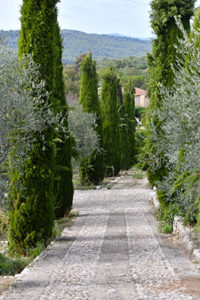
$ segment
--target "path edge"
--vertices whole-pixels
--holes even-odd
[[[187,225],[186,227],[184,224],[183,218],[179,216],[175,216],[174,218],[173,227],[173,231],[172,233],[177,239],[192,256],[195,261],[196,262],[200,262],[200,249],[196,247],[195,243],[194,242],[194,233],[192,228]],[[160,205],[157,195],[156,187],[153,187],[153,189],[151,193],[151,199],[155,208],[158,209],[159,209]]]

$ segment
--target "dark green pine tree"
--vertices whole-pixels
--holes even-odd
[[[98,96],[98,82],[96,70],[96,62],[92,60],[92,54],[90,53],[82,60],[81,67],[81,77],[80,92],[79,103],[83,106],[83,110],[88,113],[95,113],[97,117],[97,124],[96,131],[100,138],[100,146],[102,149],[102,127],[100,114],[100,110]],[[97,151],[89,157],[80,161],[80,165],[79,167],[80,171],[80,175],[82,183],[92,183],[96,185],[100,184],[104,177],[104,157],[103,152],[99,153]]]
[[[128,153],[129,161],[128,167],[131,167],[135,162],[135,155],[136,151],[135,142],[135,90],[134,81],[130,79],[129,79],[128,83],[125,85],[123,99],[125,111],[126,120],[127,128],[128,148],[129,154]]]
[[[55,203],[55,214],[56,218],[63,217],[72,208],[73,194],[72,172],[71,157],[72,155],[71,140],[70,136],[65,137],[62,132],[56,132],[55,139],[56,137],[56,156],[55,179],[54,185]],[[53,97],[55,111],[62,113],[65,118],[65,128],[68,129],[68,120],[67,122],[68,108],[66,103],[65,94],[65,90],[63,78],[62,52],[62,41],[60,33],[60,29],[57,20],[57,10],[55,10],[55,34],[54,32],[55,40],[54,46],[55,58],[55,64]]]
[[[120,135],[120,131],[119,127],[120,125],[120,121],[118,109],[118,81],[117,77],[113,68],[110,68],[104,71],[103,78],[100,106],[101,112],[102,121],[103,137],[103,144],[105,152],[106,175],[112,176],[112,168],[114,168],[114,174],[116,175],[119,173],[121,165],[121,150]]]
[[[169,87],[173,86],[174,80],[174,74],[171,66],[176,60],[177,53],[175,45],[178,43],[178,39],[181,35],[180,31],[175,21],[175,16],[179,16],[185,29],[189,32],[190,24],[190,19],[194,12],[194,6],[195,0],[153,0],[151,3],[151,24],[157,38],[153,42],[152,55],[148,55],[148,62],[149,66],[148,75],[148,91],[150,98],[150,103],[148,111],[147,132],[147,136],[145,148],[146,155],[146,159],[149,160],[148,175],[149,180],[153,185],[162,180],[163,176],[167,176],[167,171],[165,167],[166,161],[165,153],[160,154],[158,159],[159,163],[156,167],[152,161],[152,157],[154,159],[156,152],[159,152],[159,144],[155,143],[156,139],[151,133],[153,124],[155,134],[159,137],[160,129],[160,125],[157,117],[154,111],[162,108],[162,96],[159,90],[159,82],[164,86]]]

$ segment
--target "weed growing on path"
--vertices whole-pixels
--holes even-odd
[[[130,170],[134,173],[132,173],[132,177],[135,179],[139,179],[137,180],[142,179],[144,178],[144,172],[140,169],[136,167],[135,167]]]
[[[54,236],[55,237],[59,236],[66,227],[70,227],[73,226],[75,220],[79,214],[77,211],[71,211],[69,215],[55,221],[55,225]]]
[[[169,234],[173,232],[173,226],[170,224],[169,224],[162,220],[161,222],[160,220],[158,226],[159,232],[167,234]]]
[[[143,174],[141,173],[134,173],[133,176],[134,179],[142,179],[143,178]]]

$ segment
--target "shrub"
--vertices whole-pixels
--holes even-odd
[[[20,273],[24,268],[26,265],[27,264],[23,261],[18,259],[19,260],[14,260],[9,258],[5,256],[0,253],[0,276],[9,276],[17,274],[15,273]]]

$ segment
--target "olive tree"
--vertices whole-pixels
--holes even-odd
[[[200,173],[200,104],[200,61],[199,34],[199,28],[195,29],[190,36],[185,32],[183,27],[180,22],[177,22],[184,38],[180,39],[177,47],[177,61],[172,67],[174,74],[174,83],[173,87],[167,88],[164,86],[160,86],[159,91],[163,98],[162,109],[157,109],[155,113],[161,125],[159,133],[156,130],[156,125],[152,123],[152,142],[159,144],[153,160],[152,167],[160,164],[159,160],[160,154],[164,151],[167,159],[166,162],[168,173],[158,185],[161,198],[163,197],[167,215],[174,213],[184,216],[188,222],[193,223],[197,222],[200,223],[200,187],[199,183]]]
[[[74,107],[71,107],[68,118],[70,131],[75,140],[75,144],[73,150],[74,151],[75,150],[79,157],[75,156],[79,159],[83,160],[89,157],[94,151],[101,152],[99,141],[100,138],[96,130],[97,124],[96,119],[96,115],[92,113],[87,113],[83,111],[83,108],[80,104]]]
[[[5,195],[9,194],[7,204],[10,214],[9,244],[11,249],[14,249],[17,243],[19,252],[25,252],[28,247],[32,246],[39,240],[46,240],[45,236],[50,237],[53,227],[53,207],[49,207],[47,202],[45,208],[45,202],[39,199],[29,203],[29,198],[26,194],[22,180],[26,175],[25,167],[30,162],[29,158],[32,151],[33,146],[37,145],[38,136],[42,142],[41,153],[46,151],[47,144],[44,134],[45,129],[53,128],[56,130],[62,130],[65,135],[69,134],[63,125],[63,117],[59,114],[53,114],[51,105],[48,102],[49,94],[46,90],[46,83],[40,79],[39,67],[33,62],[32,57],[28,55],[20,61],[17,56],[17,54],[7,50],[3,45],[0,49],[0,171],[0,190],[1,194],[0,197],[5,205],[6,200]],[[13,174],[19,179],[15,181],[15,191],[20,191],[21,198],[14,197],[12,185]]]
[[[148,108],[147,121],[147,136],[145,148],[145,158],[150,161],[148,171],[148,179],[152,185],[156,185],[163,177],[167,175],[166,160],[165,151],[161,152],[159,158],[159,163],[152,168],[151,162],[157,151],[159,151],[159,144],[153,142],[151,131],[153,126],[158,129],[153,133],[155,134],[160,132],[160,123],[156,114],[155,113],[156,110],[162,107],[164,100],[159,89],[159,83],[166,87],[172,87],[174,84],[174,74],[171,65],[175,63],[177,58],[177,50],[175,46],[181,36],[181,32],[176,24],[174,16],[179,16],[186,31],[190,31],[190,20],[194,13],[194,8],[195,0],[153,0],[151,3],[151,12],[150,16],[152,28],[156,36],[152,43],[152,54],[148,54],[148,75],[147,86],[150,99],[150,103]]]

